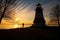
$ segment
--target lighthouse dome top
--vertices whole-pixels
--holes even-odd
[[[39,3],[38,2],[37,7],[41,7],[41,4]]]

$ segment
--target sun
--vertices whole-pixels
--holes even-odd
[[[15,21],[17,22],[19,19],[20,18],[16,18]]]
[[[15,28],[18,28],[18,24],[15,24]]]
[[[19,18],[16,18],[15,21],[15,26],[13,27],[18,28],[18,24],[17,23],[19,20]]]

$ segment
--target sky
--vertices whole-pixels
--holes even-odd
[[[16,22],[16,20],[18,24],[23,23],[33,23],[33,21],[35,17],[35,12],[36,6],[38,2],[41,4],[43,9],[44,9],[43,12],[44,17],[47,22],[51,19],[49,19],[50,14],[49,16],[50,10],[51,8],[58,3],[59,5],[60,0],[18,0],[13,4],[11,4],[10,9],[9,7],[7,12],[9,15],[8,16],[12,18],[13,19],[5,18],[3,19],[2,24],[17,23]],[[14,7],[13,8],[13,6],[14,6]],[[6,15],[6,16],[7,16],[8,15]]]
[[[10,5],[6,11],[5,13],[6,13],[3,19],[1,24],[0,25],[0,29],[4,29],[17,28],[18,26],[18,24],[23,24],[21,23],[27,24],[33,24],[34,19],[35,17],[35,13],[36,5],[39,3],[42,5],[44,18],[46,21],[47,24],[51,19],[50,18],[50,14],[49,14],[51,10],[49,10],[57,4],[59,4],[60,6],[60,0],[15,0],[17,1],[13,2],[13,4],[10,4]],[[10,25],[13,24],[15,25]],[[10,18],[9,19],[9,17],[10,17]],[[6,25],[5,26],[5,24],[6,24]],[[30,25],[30,26],[31,26],[32,25]],[[20,29],[20,26],[19,27]]]

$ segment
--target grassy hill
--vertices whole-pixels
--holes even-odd
[[[0,29],[0,38],[2,38],[3,40],[3,38],[7,39],[7,38],[12,39],[13,38],[14,39],[21,40],[19,39],[24,40],[38,40],[42,39],[43,40],[44,39],[45,40],[49,39],[47,40],[53,40],[51,39],[56,40],[58,40],[58,31],[54,30],[50,30],[41,28],[22,28],[20,29],[19,28],[15,29],[3,30]],[[5,38],[5,37],[6,37],[6,38]]]

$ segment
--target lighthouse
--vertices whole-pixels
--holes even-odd
[[[35,27],[41,27],[45,26],[45,22],[43,14],[43,10],[41,6],[42,5],[38,3],[36,6],[35,12],[35,16],[32,27],[34,26]]]

